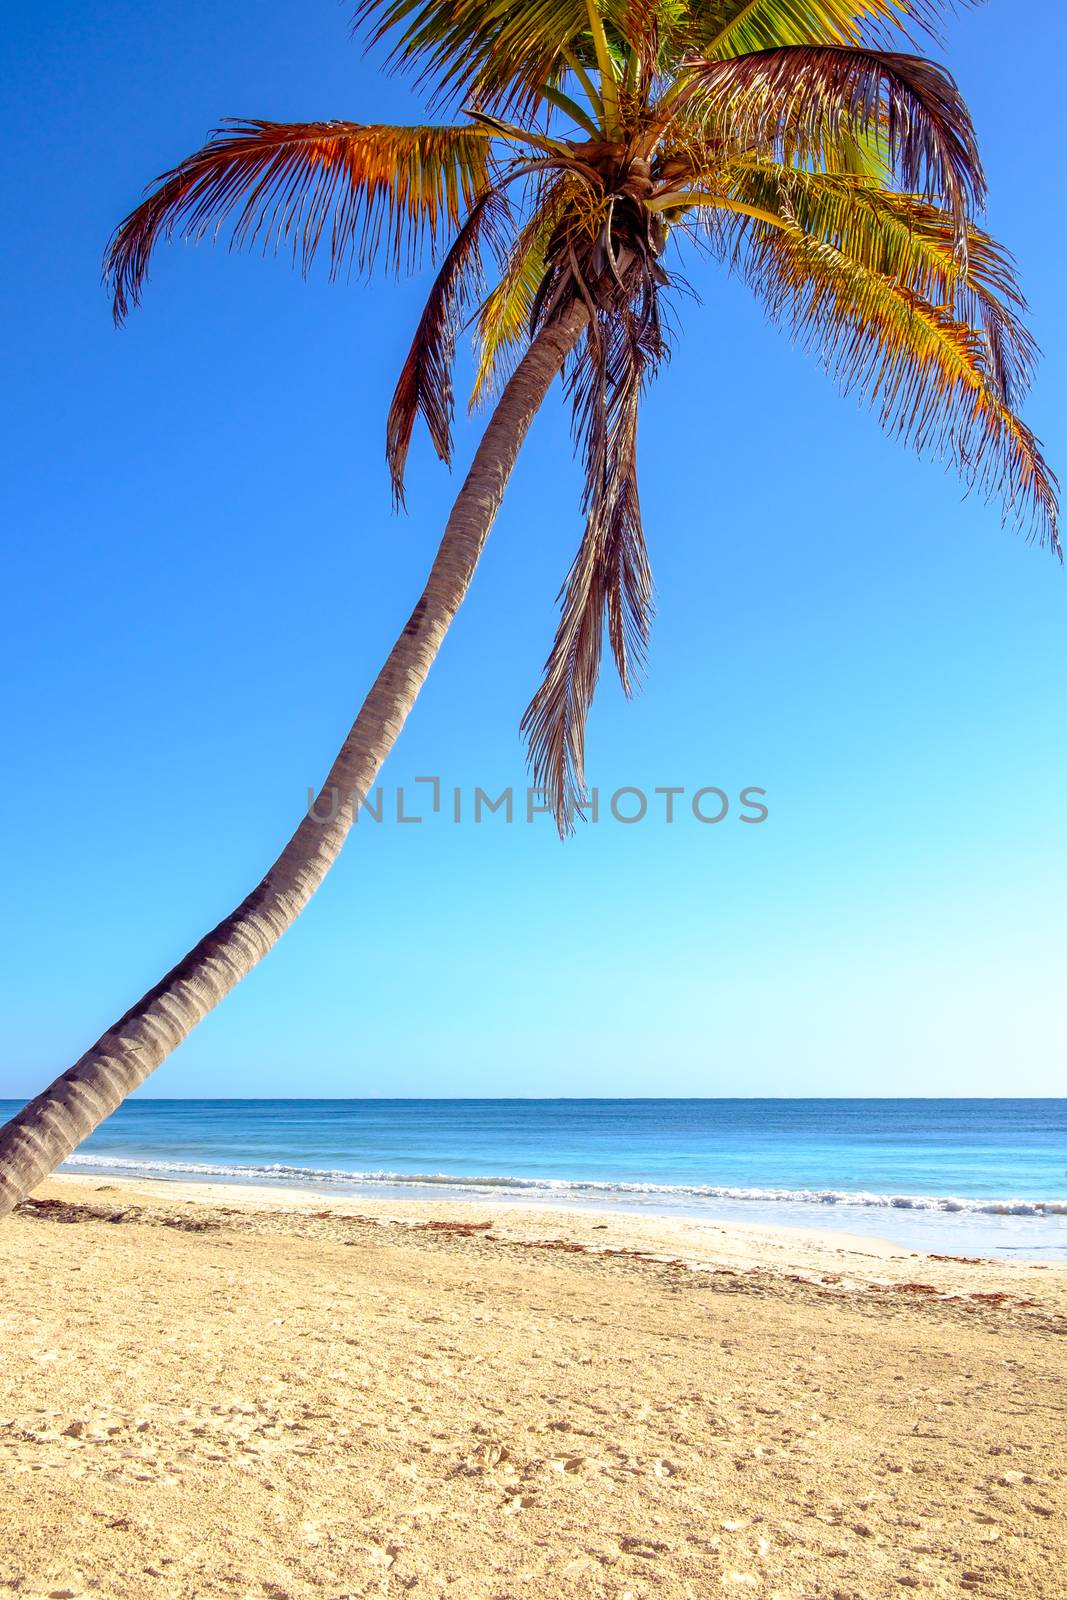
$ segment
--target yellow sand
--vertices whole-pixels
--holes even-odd
[[[910,1593],[1061,1600],[1067,1595],[1065,1500],[1067,1268],[940,1261],[872,1241],[571,1212],[429,1203],[346,1204],[277,1191],[59,1180],[0,1230],[0,1595],[167,1600],[358,1596],[510,1600],[589,1596],[642,1600],[750,1595],[795,1600],[871,1600]],[[425,1226],[493,1218],[489,1231]]]

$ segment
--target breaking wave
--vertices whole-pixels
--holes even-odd
[[[674,1202],[708,1200],[818,1206],[839,1206],[948,1214],[958,1213],[998,1216],[1067,1216],[1067,1199],[973,1198],[955,1196],[886,1194],[835,1189],[793,1189],[704,1185],[660,1185],[644,1182],[585,1180],[327,1169],[273,1163],[261,1165],[227,1165],[113,1155],[106,1157],[75,1153],[62,1164],[120,1176],[197,1181],[221,1181],[353,1188],[443,1188],[456,1192],[565,1198],[641,1199]]]

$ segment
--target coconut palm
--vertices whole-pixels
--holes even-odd
[[[985,188],[971,119],[948,72],[909,50],[937,7],[929,0],[366,0],[359,16],[371,42],[391,42],[393,67],[412,72],[445,124],[411,127],[254,121],[231,123],[160,180],[114,233],[105,263],[119,322],[138,301],[158,241],[227,231],[233,247],[289,248],[303,269],[324,255],[332,272],[379,267],[405,273],[428,252],[439,266],[387,415],[387,453],[396,500],[403,501],[405,457],[420,415],[441,458],[451,459],[452,367],[458,330],[473,321],[477,353],[474,402],[494,404],[421,596],[374,683],[313,807],[260,884],[69,1070],[0,1131],[0,1213],[14,1205],[145,1078],[270,949],[321,883],[404,723],[468,586],[530,422],[562,369],[584,467],[584,531],[561,593],[561,615],[542,681],[523,718],[534,782],[547,792],[562,833],[582,810],[585,725],[606,638],[628,691],[648,641],[653,595],[635,474],[639,398],[668,353],[665,301],[678,260],[703,253],[744,278],[775,322],[784,323],[841,384],[870,400],[884,426],[921,452],[952,460],[968,485],[1000,498],[1007,515],[1057,550],[1055,483],[1017,409],[1035,358],[1011,258],[976,223]]]

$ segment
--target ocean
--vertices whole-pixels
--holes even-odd
[[[71,1172],[196,1181],[295,1185],[353,1195],[443,1197],[605,1207],[754,1223],[842,1229],[887,1238],[913,1249],[1067,1259],[1067,1099],[819,1099],[167,1100],[134,1096],[63,1164]],[[19,1106],[0,1101],[0,1123]]]

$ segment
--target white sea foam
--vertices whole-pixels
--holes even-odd
[[[642,1198],[669,1203],[703,1200],[768,1203],[778,1205],[841,1206],[950,1214],[1047,1217],[1067,1216],[1067,1200],[884,1194],[834,1189],[793,1189],[704,1185],[662,1185],[634,1182],[326,1169],[272,1163],[261,1165],[227,1165],[111,1155],[107,1157],[78,1152],[68,1157],[63,1166],[87,1168],[95,1172],[135,1177],[300,1184],[319,1187],[372,1188],[446,1188],[454,1192],[534,1195],[562,1200],[568,1197]]]

